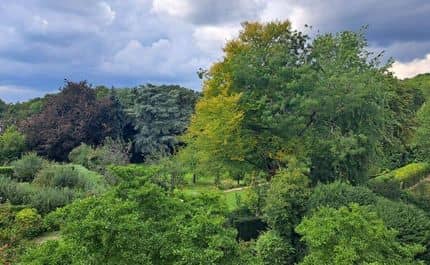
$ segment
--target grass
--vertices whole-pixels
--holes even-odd
[[[237,208],[239,200],[243,200],[245,187],[238,185],[234,182],[227,180],[229,189],[222,190],[216,186],[213,178],[208,177],[204,177],[197,179],[196,183],[192,183],[192,175],[186,175],[185,178],[186,184],[182,190],[185,194],[192,195],[196,195],[207,192],[218,192],[224,198],[229,210],[233,210]]]

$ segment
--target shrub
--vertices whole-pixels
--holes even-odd
[[[36,191],[33,187],[27,183],[18,183],[8,178],[0,178],[0,202],[3,203],[7,201],[15,205],[24,204],[28,203],[31,199],[32,194]]]
[[[0,135],[0,164],[4,164],[12,161],[18,159],[21,154],[25,148],[25,136],[18,131],[15,127],[9,127],[4,133]]]
[[[36,153],[28,153],[18,160],[13,162],[12,163],[14,174],[14,178],[18,180],[19,181],[28,181],[28,182],[32,181],[35,177],[37,173],[43,166],[45,162],[45,160],[37,155]]]
[[[81,165],[87,168],[90,168],[89,161],[90,163],[90,157],[93,151],[93,149],[88,145],[84,143],[82,143],[82,144],[75,148],[69,153],[68,158],[70,162]]]
[[[67,188],[63,189],[60,189],[48,187],[42,187],[26,183],[19,183],[10,179],[0,178],[0,202],[3,203],[7,201],[14,205],[27,205],[38,210],[41,213],[46,213],[68,204],[76,198],[82,197],[82,194]]]
[[[376,203],[378,197],[372,191],[365,187],[361,186],[352,186],[348,184],[341,182],[337,181],[330,184],[318,185],[314,190],[309,200],[309,210],[314,210],[318,208],[323,206],[335,208],[339,208],[343,206],[346,206],[351,203],[356,203],[360,205],[370,205]]]
[[[405,166],[395,170],[392,172],[394,179],[400,182],[401,186],[405,188],[410,187],[414,185],[427,176],[430,172],[430,165],[426,163],[412,163]]]
[[[273,230],[265,233],[260,236],[256,242],[255,247],[257,255],[262,265],[274,265],[293,264],[294,259],[294,255],[295,249],[279,235]]]
[[[422,210],[412,205],[401,202],[395,202],[380,197],[374,207],[375,211],[387,227],[395,229],[398,233],[397,237],[400,242],[407,244],[420,244],[428,248],[420,257],[430,263],[430,217]]]
[[[401,190],[400,185],[400,183],[389,175],[382,175],[384,176],[379,176],[370,180],[369,181],[367,186],[374,192],[377,194],[387,198],[397,200],[401,198],[403,194],[402,188]]]
[[[17,213],[15,217],[15,221],[17,228],[18,232],[22,234],[24,237],[28,238],[32,238],[37,236],[43,231],[42,218],[37,212],[35,209],[29,208],[25,208]]]
[[[74,188],[79,189],[86,192],[96,193],[104,190],[106,186],[102,176],[95,172],[90,171],[82,166],[78,165],[68,164],[63,165],[57,164],[52,164],[40,170],[36,177],[34,181],[35,184],[46,187],[51,187],[64,188],[66,187],[74,189]]]
[[[29,204],[30,206],[35,208],[41,213],[45,214],[54,210],[60,207],[62,207],[70,203],[77,198],[82,197],[82,194],[67,188],[59,189],[46,187],[37,189],[35,193],[31,196]]]
[[[85,144],[82,144],[71,151],[69,155],[69,159],[72,163],[81,165],[91,170],[104,174],[107,172],[107,167],[110,165],[126,165],[129,161],[129,144],[121,140],[114,140],[110,138],[106,138],[102,146],[94,148]]]
[[[76,255],[71,255],[71,253],[76,253],[75,249],[63,240],[49,240],[41,245],[40,247],[36,247],[27,249],[26,253],[22,257],[22,264],[31,264],[35,265],[50,264],[59,264],[57,265],[66,264],[85,264],[85,258],[81,259],[81,262],[76,262]]]
[[[305,217],[300,224],[296,227],[296,231],[302,235],[302,239],[306,244],[308,248],[308,253],[300,264],[305,265],[352,264],[379,264],[402,265],[423,264],[414,260],[416,255],[425,249],[419,244],[405,244],[396,240],[397,232],[393,229],[386,227],[382,219],[368,207],[358,205],[354,203],[346,207],[341,207],[337,209],[326,207],[321,207],[310,217]]]
[[[12,177],[14,172],[14,168],[9,166],[0,166],[0,177],[4,176],[5,177]]]

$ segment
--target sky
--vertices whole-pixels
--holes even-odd
[[[222,48],[225,42],[237,36],[242,21],[255,21],[290,20],[295,29],[310,31],[304,25],[312,25],[310,34],[348,30],[357,30],[368,24],[367,36],[371,50],[376,52],[385,51],[385,58],[394,58],[393,71],[399,78],[411,77],[419,73],[430,72],[430,0],[424,0],[264,0],[83,0],[0,0],[0,98],[8,102],[22,101],[56,91],[63,85],[65,79],[77,81],[86,79],[90,84],[120,87],[150,83],[157,84],[177,84],[197,90],[201,90],[201,83],[196,73],[199,68],[207,69],[212,63],[222,58]]]

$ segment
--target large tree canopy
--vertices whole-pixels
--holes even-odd
[[[393,117],[389,102],[394,89],[397,84],[392,76],[388,74],[386,67],[379,64],[378,56],[374,56],[366,51],[367,44],[362,33],[345,32],[334,35],[330,34],[319,36],[311,43],[306,35],[291,29],[290,22],[276,22],[267,24],[253,23],[246,23],[238,38],[226,43],[224,60],[213,65],[207,74],[203,89],[203,97],[198,104],[187,137],[190,151],[199,150],[200,165],[204,166],[206,161],[218,163],[227,173],[241,167],[246,168],[252,167],[272,173],[285,163],[284,157],[289,154],[294,154],[311,163],[311,175],[313,181],[340,178],[356,182],[362,181],[367,174],[370,159],[374,158],[380,148],[383,141],[392,136],[389,119]]]
[[[95,91],[85,82],[74,83],[68,81],[60,93],[48,97],[41,113],[32,116],[24,122],[23,127],[30,148],[37,151],[40,154],[45,155],[52,159],[65,160],[69,152],[75,147],[82,143],[92,144],[96,145],[101,143],[105,137],[109,136],[116,137],[120,135],[122,130],[122,122],[123,116],[118,102],[110,96],[97,100]]]

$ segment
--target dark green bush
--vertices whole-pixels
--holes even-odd
[[[261,235],[256,242],[255,248],[256,250],[257,256],[260,261],[262,265],[275,265],[294,264],[294,254],[295,250],[293,246],[274,231],[272,230]]]
[[[360,205],[370,205],[376,203],[377,199],[377,195],[367,188],[362,186],[354,186],[341,182],[337,181],[330,184],[319,184],[314,190],[309,200],[309,210],[313,211],[319,207],[325,206],[335,208],[339,208],[343,206],[346,206],[351,203],[356,203]]]
[[[4,176],[5,177],[12,177],[14,172],[14,168],[9,166],[0,166],[0,177]]]
[[[389,199],[379,198],[373,208],[378,215],[384,222],[387,227],[395,229],[399,232],[397,236],[400,242],[408,244],[421,244],[427,248],[426,252],[421,255],[421,259],[423,259],[427,262],[430,262],[430,218],[428,214],[422,210],[412,205],[401,202],[396,202],[388,200]]]
[[[28,153],[22,157],[18,160],[11,163],[14,169],[14,178],[18,180],[18,181],[22,181],[31,182],[35,177],[38,171],[42,169],[42,168],[46,162],[43,158],[39,157],[36,153]]]
[[[398,181],[392,178],[388,175],[383,175],[385,176],[380,176],[369,180],[368,185],[367,185],[371,190],[377,194],[390,199],[397,200],[401,198],[403,194],[403,192]]]

